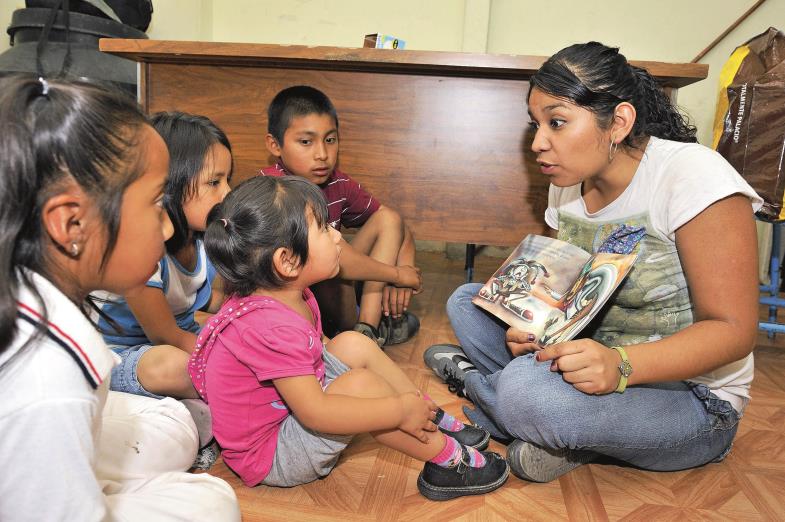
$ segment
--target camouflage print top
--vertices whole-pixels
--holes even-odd
[[[666,337],[693,323],[693,315],[687,285],[676,248],[675,243],[667,242],[647,232],[633,250],[639,257],[628,276],[603,310],[580,335],[590,337],[607,346],[614,346],[644,343]],[[579,218],[560,211],[558,215],[559,223],[558,238],[594,253],[613,231],[623,224],[653,230],[646,214],[619,221],[597,222]]]
[[[581,333],[607,346],[639,344],[658,340],[669,336],[692,324],[694,320],[693,309],[686,280],[676,247],[676,231],[712,204],[733,194],[743,194],[750,198],[752,211],[760,208],[762,200],[731,166],[715,151],[694,143],[680,143],[651,137],[632,181],[617,199],[595,212],[589,212],[582,198],[580,185],[550,188],[546,222],[558,231],[558,238],[580,247],[591,253],[621,241],[621,249],[630,248],[639,255],[635,265],[605,307]],[[730,401],[739,412],[743,409],[753,374],[752,354],[742,359],[690,380],[707,384],[720,398]],[[622,244],[629,236],[619,233],[620,228],[626,230],[645,229],[636,246]]]

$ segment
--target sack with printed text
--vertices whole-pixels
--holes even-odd
[[[756,36],[737,48],[723,67],[720,76],[720,91],[714,126],[713,147],[727,159],[764,200],[764,204],[756,216],[767,221],[785,221],[785,173],[783,159],[785,148],[785,34],[774,28],[770,28],[765,32]]]

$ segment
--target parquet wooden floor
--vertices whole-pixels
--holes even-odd
[[[229,481],[237,493],[245,521],[282,520],[288,521],[443,520],[483,521],[512,520],[785,520],[785,353],[785,334],[772,341],[761,333],[756,351],[756,374],[752,390],[753,399],[744,416],[732,451],[725,461],[698,469],[668,473],[654,473],[607,464],[590,464],[577,469],[550,484],[527,483],[512,476],[502,488],[486,496],[464,498],[442,503],[428,501],[419,495],[415,483],[422,464],[378,444],[368,435],[357,437],[344,454],[334,471],[325,479],[294,488],[245,487],[220,460],[209,472]],[[411,342],[386,350],[417,384],[450,413],[462,417],[461,406],[467,402],[454,396],[422,363],[422,352],[434,342],[455,342],[444,308],[447,297],[463,280],[463,261],[446,261],[442,255],[424,253],[417,256],[427,284],[423,293],[415,299],[412,309],[421,318],[422,331]],[[501,264],[499,259],[478,257],[475,281],[483,281]],[[490,448],[504,454],[504,447],[493,441]]]

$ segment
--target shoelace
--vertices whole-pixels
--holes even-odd
[[[465,397],[464,392],[464,388],[463,379],[456,375],[453,368],[449,367],[443,369],[444,375],[444,379],[448,386],[448,390],[452,393],[456,393],[459,397]]]

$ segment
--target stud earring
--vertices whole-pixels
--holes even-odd
[[[79,254],[79,246],[75,241],[71,243],[70,254],[71,252],[72,257],[77,257]]]

